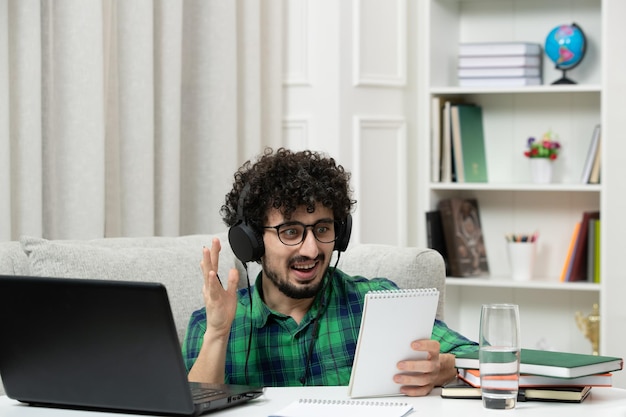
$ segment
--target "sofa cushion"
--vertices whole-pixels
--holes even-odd
[[[440,293],[436,318],[443,320],[444,316],[445,288],[445,266],[442,256],[436,251],[428,248],[406,247],[401,247],[379,244],[357,244],[349,247],[347,251],[341,255],[338,268],[351,275],[359,275],[370,279],[377,277],[387,278],[395,283],[401,288],[409,289],[416,288],[437,288]]]
[[[7,275],[27,275],[28,271],[27,258],[19,242],[15,241],[10,241],[8,242],[0,242],[0,274]]]
[[[166,287],[179,337],[182,342],[187,324],[192,312],[203,306],[202,289],[202,277],[200,265],[202,245],[209,246],[213,236],[219,237],[222,241],[222,249],[218,272],[224,282],[229,269],[236,265],[224,233],[219,235],[196,235],[173,238],[160,237],[132,238],[114,238],[98,239],[87,241],[51,240],[29,237],[21,238],[22,247],[28,257],[30,274],[38,276],[77,278],[92,278],[114,280],[145,281],[160,282]]]

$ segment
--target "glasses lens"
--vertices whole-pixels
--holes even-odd
[[[286,245],[296,245],[300,243],[303,239],[304,232],[305,228],[303,224],[299,223],[288,223],[281,225],[278,229],[278,236],[282,243]]]
[[[318,241],[322,243],[329,243],[335,241],[336,237],[335,228],[335,223],[331,221],[321,221],[313,225],[312,229],[315,236]]]

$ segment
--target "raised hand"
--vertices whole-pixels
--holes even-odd
[[[221,249],[221,244],[219,238],[214,238],[210,249],[205,247],[203,249],[203,256],[200,264],[203,274],[204,282],[202,291],[206,309],[207,321],[207,332],[211,332],[213,337],[220,337],[227,336],[230,330],[230,326],[234,317],[237,303],[237,286],[239,278],[239,272],[234,268],[229,271],[227,285],[225,290],[217,274],[219,261],[219,253]]]
[[[231,325],[235,315],[237,303],[237,287],[239,276],[237,269],[230,269],[226,288],[225,290],[217,275],[221,245],[219,239],[215,238],[212,242],[211,248],[203,248],[202,260],[200,264],[204,280],[202,291],[206,310],[206,328],[201,348],[197,358],[188,375],[190,381],[213,383],[224,383],[226,349]]]

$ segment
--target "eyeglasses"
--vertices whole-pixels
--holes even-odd
[[[275,226],[265,226],[264,229],[275,229],[279,239],[284,245],[290,246],[294,246],[299,244],[305,240],[307,233],[307,229],[311,227],[314,237],[321,243],[332,243],[337,239],[336,230],[338,227],[338,223],[329,219],[322,219],[313,224],[307,225],[297,221],[286,222]]]

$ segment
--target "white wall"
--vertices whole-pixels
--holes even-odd
[[[407,25],[409,4],[403,0],[363,0],[359,1],[313,0],[291,0],[286,3],[284,111],[285,144],[293,148],[308,148],[326,151],[353,173],[353,183],[357,207],[352,242],[371,242],[404,245],[414,241],[407,228],[408,199],[407,168],[411,160],[408,139],[414,130],[413,119],[414,110],[409,100],[410,83],[412,75],[408,42],[414,36],[409,36]]]

